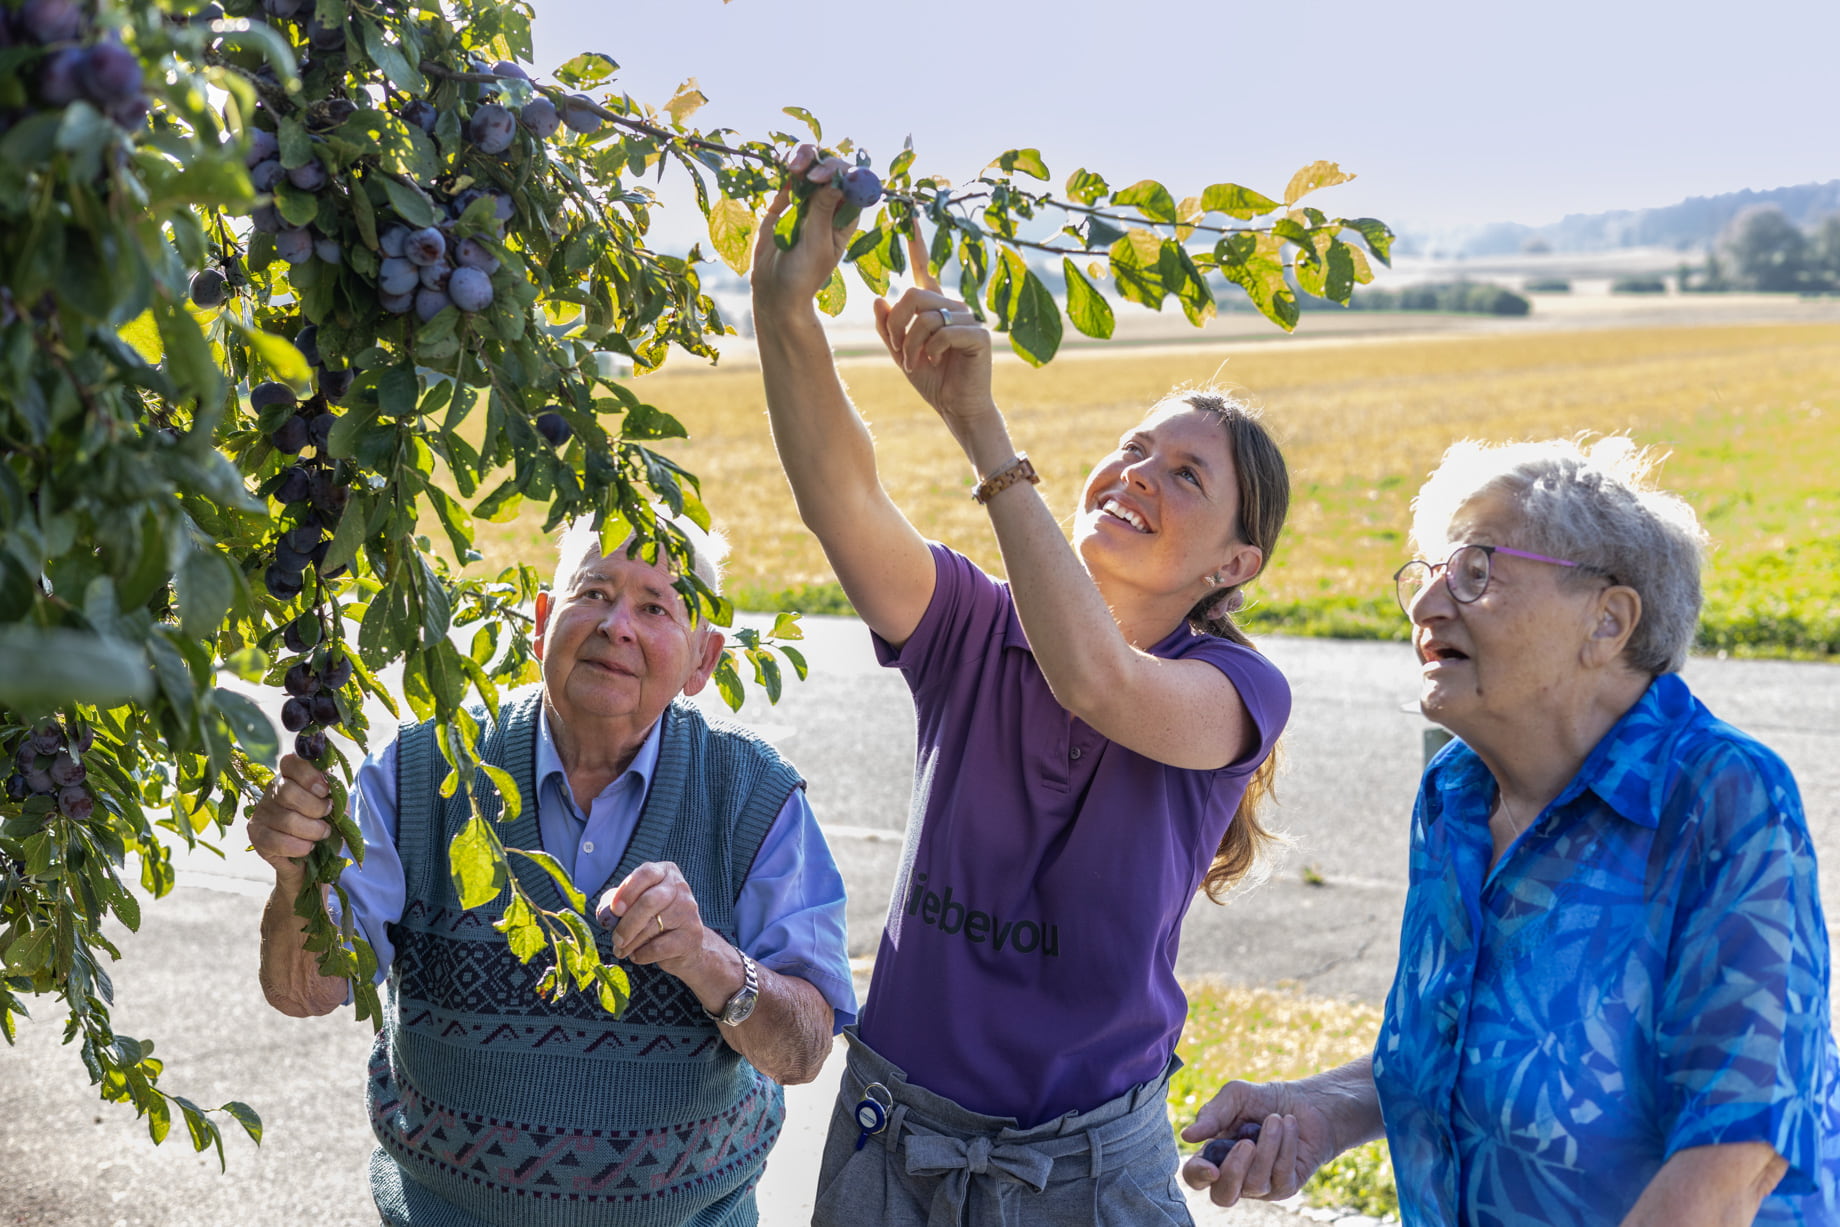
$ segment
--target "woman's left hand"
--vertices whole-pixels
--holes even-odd
[[[971,437],[981,425],[1001,423],[991,388],[991,334],[963,301],[944,295],[928,268],[926,249],[917,236],[917,232],[908,236],[910,264],[916,285],[893,303],[877,298],[874,308],[877,330],[890,353],[915,388],[969,451]]]

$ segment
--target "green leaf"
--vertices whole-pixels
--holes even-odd
[[[370,20],[358,20],[362,42],[369,57],[393,84],[410,95],[421,96],[427,92],[427,83],[417,66],[411,64],[398,45],[387,40],[382,30]]]
[[[210,404],[222,400],[224,383],[222,374],[208,342],[190,313],[181,306],[162,297],[155,300],[154,311],[164,353],[164,361],[169,374],[203,403]]]
[[[1149,219],[1172,224],[1178,220],[1175,201],[1164,185],[1152,180],[1144,180],[1114,193],[1110,202],[1115,206],[1134,206]]]
[[[55,949],[55,926],[45,925],[14,941],[0,952],[0,964],[12,975],[30,976],[49,963]]]
[[[148,1123],[149,1136],[156,1146],[162,1143],[170,1132],[170,1110],[164,1098],[156,1094],[148,1097],[144,1105]]]
[[[229,561],[211,547],[200,547],[188,552],[175,578],[182,630],[189,637],[202,639],[215,637],[234,600],[236,589],[236,575]]]
[[[1050,173],[1042,159],[1038,148],[1012,149],[999,156],[992,164],[999,166],[1001,170],[1007,174],[1019,171],[1044,182],[1050,180]]]
[[[1371,251],[1384,264],[1390,266],[1390,251],[1394,237],[1393,233],[1385,223],[1373,218],[1346,219],[1343,224],[1359,232]]]
[[[75,630],[12,625],[0,627],[0,704],[16,708],[26,715],[37,715],[74,703],[88,703],[112,707],[125,701],[145,702],[153,696],[153,681],[141,648]]]
[[[273,725],[259,707],[245,695],[219,686],[212,691],[213,701],[241,745],[251,758],[272,768],[277,765],[279,754],[278,736]]]
[[[718,255],[736,274],[744,276],[749,273],[758,220],[753,211],[739,201],[724,196],[717,200],[710,210],[709,221],[709,232]]]
[[[1133,229],[1109,247],[1110,267],[1121,297],[1159,311],[1167,293],[1162,274],[1163,241],[1147,230]]]
[[[816,296],[817,306],[828,315],[836,318],[846,306],[847,289],[839,269],[833,268],[829,279]]]
[[[1114,329],[1114,313],[1109,303],[1092,285],[1070,258],[1063,257],[1063,269],[1067,290],[1067,313],[1074,326],[1084,335],[1098,339],[1110,339]]]
[[[506,935],[509,947],[522,963],[527,963],[545,948],[547,943],[534,911],[522,895],[514,894],[501,917],[492,927]]]
[[[1096,173],[1081,168],[1068,177],[1065,187],[1065,194],[1075,202],[1089,206],[1108,193],[1110,189],[1105,179]]]
[[[1063,330],[1059,308],[1052,294],[1034,271],[1025,265],[1015,283],[1010,316],[1009,335],[1012,349],[1033,366],[1042,366],[1052,359],[1061,344]]]
[[[475,816],[468,821],[449,844],[450,871],[456,892],[463,907],[474,908],[490,902],[497,897],[505,885],[507,870],[496,838],[485,819]]]
[[[381,413],[399,418],[413,416],[417,411],[420,394],[420,384],[414,363],[406,361],[389,368],[380,375],[377,382],[378,404]]]
[[[792,106],[782,107],[782,112],[798,119],[808,127],[813,134],[814,142],[823,142],[822,128],[816,117],[808,110],[802,107]]]
[[[1204,213],[1222,213],[1239,220],[1249,220],[1280,208],[1279,203],[1257,192],[1233,183],[1222,183],[1209,186],[1201,195],[1200,206]]]
[[[500,797],[503,808],[503,821],[514,821],[522,814],[522,797],[513,777],[507,772],[493,765],[483,762],[478,765],[492,782]]]
[[[259,1114],[248,1105],[239,1101],[231,1101],[224,1104],[221,1110],[227,1113],[241,1125],[252,1140],[258,1145],[262,1142],[263,1127]]]
[[[1294,329],[1298,319],[1298,305],[1284,274],[1281,243],[1268,234],[1244,231],[1229,236],[1216,245],[1217,265],[1223,275],[1243,288],[1261,313],[1287,331]]]
[[[584,52],[572,58],[556,70],[554,76],[561,83],[576,89],[588,89],[606,80],[620,67],[610,56],[596,52]]]
[[[247,327],[230,312],[222,316],[227,326],[255,351],[274,379],[301,388],[312,382],[312,370],[303,355],[289,340],[257,328]]]
[[[1288,206],[1295,204],[1302,197],[1320,189],[1337,185],[1351,180],[1356,176],[1342,171],[1336,163],[1328,161],[1316,161],[1301,168],[1294,174],[1285,191],[1284,204]]]
[[[804,637],[802,628],[799,623],[800,613],[783,611],[777,614],[772,628],[769,634],[769,638],[789,640],[802,640]]]
[[[631,997],[630,979],[624,968],[601,965],[595,969],[599,1002],[603,1010],[616,1017],[622,1014]]]
[[[720,696],[732,711],[739,711],[745,700],[745,691],[734,662],[734,652],[732,648],[725,650],[715,669],[712,679],[716,685]]]
[[[383,177],[383,185],[392,207],[411,226],[424,227],[435,224],[436,212],[430,198],[418,188],[405,184],[394,177]]]
[[[538,850],[513,849],[507,851],[528,859],[546,872],[569,901],[569,905],[577,911],[585,911],[588,905],[585,897],[572,881],[567,872],[551,854]]]

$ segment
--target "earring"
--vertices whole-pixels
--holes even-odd
[[[1210,588],[1218,586],[1221,581],[1220,577],[1216,572],[1203,577],[1204,583]]]

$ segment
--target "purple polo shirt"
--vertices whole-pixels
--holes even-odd
[[[901,668],[914,694],[918,729],[915,793],[904,858],[859,1027],[862,1038],[915,1082],[974,1111],[1034,1126],[1071,1111],[1087,1111],[1163,1074],[1185,1021],[1186,1000],[1174,974],[1181,924],[1252,774],[1268,754],[1290,712],[1289,688],[1280,671],[1256,651],[1182,627],[1149,650],[1158,657],[1206,659],[1232,680],[1259,731],[1259,745],[1247,758],[1218,770],[1187,770],[1161,764],[1103,738],[1056,703],[1028,645],[1008,589],[955,552],[935,543],[936,590],[916,632],[898,650],[876,639],[881,663]]]

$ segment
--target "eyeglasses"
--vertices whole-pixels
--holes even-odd
[[[1478,600],[1485,592],[1492,576],[1492,556],[1497,553],[1563,567],[1578,567],[1601,574],[1608,574],[1588,564],[1552,558],[1507,547],[1471,544],[1457,547],[1444,563],[1432,563],[1419,559],[1410,560],[1394,573],[1397,601],[1409,618],[1412,604],[1442,571],[1453,601],[1465,604]]]

